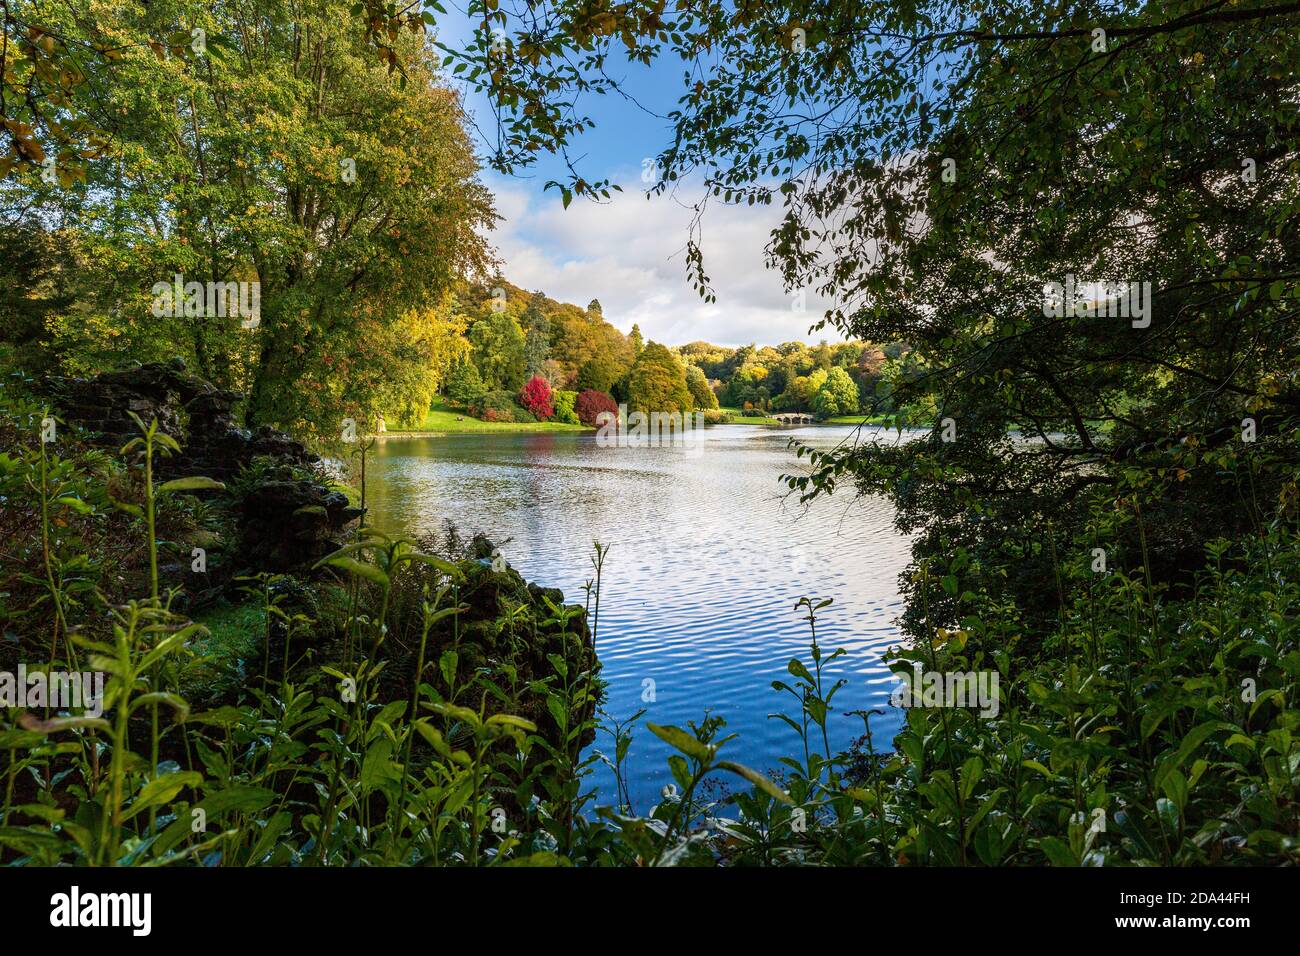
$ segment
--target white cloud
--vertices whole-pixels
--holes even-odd
[[[490,238],[501,256],[505,276],[516,285],[584,306],[593,298],[600,299],[607,319],[625,332],[636,322],[646,339],[677,345],[700,339],[723,345],[776,344],[791,340],[839,339],[830,328],[810,335],[808,328],[821,317],[827,303],[810,291],[805,295],[805,312],[795,312],[792,296],[784,291],[779,274],[764,268],[763,248],[781,212],[774,207],[710,206],[704,217],[701,246],[717,303],[704,303],[687,282],[684,251],[693,210],[667,195],[646,200],[638,171],[618,178],[624,190],[604,205],[576,198],[566,211],[556,194],[503,179],[493,183],[503,221]]]

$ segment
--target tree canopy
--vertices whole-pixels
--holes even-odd
[[[100,266],[76,285],[74,302],[49,319],[51,362],[69,367],[181,353],[205,378],[246,391],[248,420],[298,428],[336,428],[330,419],[346,412],[372,418],[392,393],[374,386],[403,359],[436,368],[427,345],[434,328],[451,329],[445,294],[460,278],[485,272],[490,258],[480,230],[495,221],[490,196],[480,183],[458,96],[439,79],[439,61],[413,31],[392,40],[406,79],[398,85],[373,66],[373,52],[360,29],[347,29],[349,5],[338,0],[312,0],[295,8],[271,7],[251,19],[239,4],[180,1],[143,7],[128,3],[72,4],[40,10],[56,55],[108,49],[75,57],[94,96],[43,100],[53,111],[80,111],[66,122],[111,133],[109,145],[88,158],[60,141],[53,112],[43,114],[54,164],[78,160],[78,176],[47,179],[19,163],[0,197],[3,220],[57,233],[70,255],[91,258]],[[256,284],[261,306],[254,325],[246,315],[154,315],[155,285],[177,282]],[[414,406],[430,387],[427,374],[399,372],[416,390],[395,398],[398,405]],[[36,10],[22,3],[6,6],[21,20]],[[436,323],[409,319],[416,316],[443,310]],[[184,28],[186,43],[161,42]],[[14,88],[6,78],[6,110]]]
[[[666,347],[650,341],[644,346],[631,370],[629,378],[627,403],[630,410],[645,413],[686,413],[693,410],[694,403],[687,385],[685,368],[677,357]]]

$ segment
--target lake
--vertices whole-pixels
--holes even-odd
[[[725,732],[741,735],[722,754],[760,770],[774,769],[780,756],[803,752],[797,737],[784,722],[767,717],[779,709],[795,715],[796,701],[771,689],[772,680],[791,680],[785,665],[796,655],[810,665],[808,626],[794,606],[801,596],[835,599],[819,616],[818,636],[825,653],[842,646],[848,653],[828,666],[826,687],[841,677],[850,680],[834,699],[831,745],[840,750],[863,732],[861,719],[844,711],[879,707],[889,716],[872,719],[876,745],[887,749],[901,714],[887,705],[894,680],[880,656],[900,639],[895,620],[903,610],[896,579],[908,561],[909,541],[892,527],[892,508],[884,500],[854,497],[851,487],[803,508],[778,480],[782,473],[799,473],[803,464],[786,445],[792,437],[823,448],[854,437],[851,426],[778,429],[754,425],[711,426],[696,447],[599,447],[593,433],[503,434],[391,439],[377,445],[368,474],[368,502],[375,525],[390,533],[440,532],[448,519],[468,538],[475,531],[486,533],[527,580],[562,589],[568,602],[583,603],[593,539],[610,546],[603,575],[597,651],[608,686],[607,712],[621,720],[646,707],[645,721],[684,726],[710,712],[726,719]],[[626,765],[635,809],[645,813],[671,778],[665,760],[671,750],[642,726],[636,732]],[[595,778],[602,803],[615,803],[614,775],[601,765]],[[594,746],[612,754],[612,738],[601,732]]]

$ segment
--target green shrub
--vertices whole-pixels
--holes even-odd
[[[516,413],[523,411],[517,404],[513,393],[501,390],[487,392],[479,397],[469,408],[470,414],[487,421],[502,422],[517,422]]]
[[[576,410],[576,402],[578,393],[576,391],[556,390],[554,397],[554,419],[562,423],[575,425],[580,423]]]

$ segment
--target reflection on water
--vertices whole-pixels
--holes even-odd
[[[890,713],[872,728],[882,743],[897,729],[899,713],[887,707],[892,678],[879,657],[899,637],[894,622],[902,609],[896,581],[908,558],[908,540],[893,529],[889,504],[844,493],[802,509],[778,481],[779,474],[797,472],[801,463],[786,446],[790,436],[826,447],[852,436],[849,427],[781,430],[741,425],[709,428],[703,449],[600,448],[589,433],[472,435],[392,440],[378,445],[367,489],[373,523],[392,533],[438,532],[449,519],[466,535],[482,530],[526,579],[563,590],[568,601],[582,603],[593,538],[611,546],[604,571],[597,651],[608,683],[607,711],[621,719],[645,706],[649,722],[684,725],[711,710],[741,737],[727,746],[725,755],[759,769],[776,769],[778,756],[800,751],[790,727],[766,715],[795,703],[772,689],[770,681],[787,678],[786,664],[793,655],[807,658],[808,632],[793,604],[803,595],[835,599],[818,620],[819,640],[828,651],[841,646],[849,653],[829,666],[828,677],[851,681],[835,698],[831,746],[843,747],[861,733],[861,720],[844,711],[880,707]],[[645,812],[671,777],[665,764],[668,748],[640,727],[627,760],[635,809]],[[614,802],[613,776],[601,766],[596,781],[603,804]],[[601,734],[596,745],[612,752],[609,736]]]

